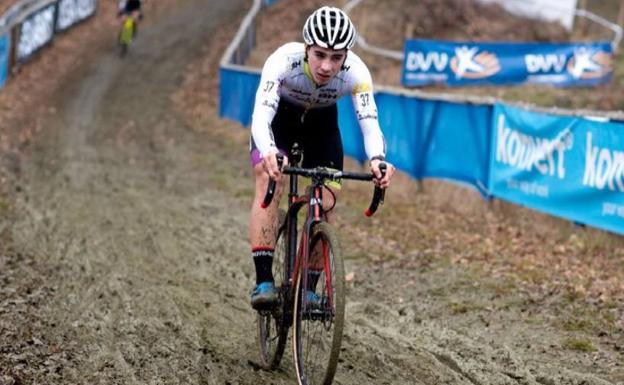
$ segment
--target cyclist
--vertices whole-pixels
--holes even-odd
[[[260,207],[270,178],[280,181],[281,173],[275,154],[282,153],[287,165],[287,152],[296,141],[303,151],[303,167],[327,167],[343,170],[343,152],[341,138],[338,126],[336,101],[343,95],[351,94],[354,109],[363,135],[366,153],[370,161],[370,169],[378,179],[374,182],[383,188],[388,187],[395,168],[387,162],[387,172],[382,179],[379,165],[385,158],[385,142],[378,123],[377,110],[372,91],[372,79],[368,69],[361,59],[351,50],[356,38],[356,31],[347,14],[335,7],[324,6],[313,12],[306,21],[303,28],[303,37],[305,44],[292,42],[279,47],[265,62],[256,96],[251,129],[250,154],[255,176],[255,194],[251,210],[250,229],[250,239],[256,274],[256,284],[252,291],[251,302],[253,308],[262,309],[272,306],[278,297],[272,274],[272,264],[275,242],[278,204],[282,186],[278,187],[272,204],[266,210]],[[336,191],[330,191],[325,200],[328,207],[333,207]]]

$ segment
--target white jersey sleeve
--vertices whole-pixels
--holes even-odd
[[[251,132],[255,143],[262,156],[270,152],[277,152],[277,150],[272,132],[271,123],[277,111],[279,100],[280,100],[279,89],[283,80],[283,75],[285,63],[278,50],[267,59],[262,70],[260,82],[256,94],[251,126]]]
[[[359,58],[355,64],[354,62],[353,75],[350,80],[351,96],[353,105],[358,122],[364,139],[365,151],[369,159],[378,156],[385,157],[386,148],[384,138],[378,120],[378,112],[373,93],[372,78],[368,69]]]

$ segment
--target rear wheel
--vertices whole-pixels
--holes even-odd
[[[265,310],[258,312],[257,321],[257,341],[259,346],[262,365],[266,369],[271,370],[277,368],[283,355],[288,335],[289,322],[287,317],[290,310],[285,307],[290,307],[287,300],[289,292],[287,273],[285,270],[286,248],[287,243],[286,228],[283,224],[286,216],[284,211],[280,209],[278,212],[279,226],[273,261],[273,274],[275,281],[275,285],[279,292],[279,300],[277,306],[272,310]]]
[[[295,293],[293,328],[293,352],[298,381],[300,385],[330,385],[335,374],[340,352],[344,321],[345,297],[345,279],[344,268],[337,237],[333,228],[328,223],[320,223],[314,228],[310,245],[310,252],[322,250],[322,269],[317,265],[315,269],[316,273],[310,273],[306,266],[301,268],[297,281]],[[308,300],[308,290],[312,290],[320,299],[319,303],[310,304]],[[313,279],[311,274],[317,274]]]

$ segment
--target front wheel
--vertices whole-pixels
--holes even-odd
[[[345,276],[343,262],[337,237],[334,229],[328,223],[319,223],[314,227],[310,244],[310,254],[308,266],[302,266],[299,272],[295,292],[293,327],[293,352],[298,381],[299,385],[329,385],[333,380],[336,370],[339,356],[343,330],[345,306]]]

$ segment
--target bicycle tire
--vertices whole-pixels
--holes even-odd
[[[310,244],[310,250],[314,250],[315,245],[319,242],[326,242],[330,267],[329,282],[332,288],[331,302],[328,297],[327,272],[325,267],[318,281],[315,292],[320,295],[321,301],[320,309],[310,310],[307,304],[307,290],[303,288],[304,277],[308,269],[303,265],[298,276],[295,291],[293,326],[293,356],[295,363],[297,378],[299,385],[330,385],[333,380],[337,367],[343,332],[345,309],[345,278],[344,267],[339,243],[334,229],[327,223],[319,223],[314,227]]]
[[[280,294],[278,304],[273,310],[267,311],[259,311],[257,317],[257,340],[260,352],[261,363],[264,368],[272,371],[278,367],[284,352],[287,340],[290,323],[287,317],[290,310],[291,302],[289,298],[290,294],[290,290],[288,286],[288,274],[285,261],[286,257],[287,233],[286,226],[283,225],[286,217],[285,211],[279,208],[278,213],[278,231],[273,262],[273,273],[275,280],[275,284]]]

